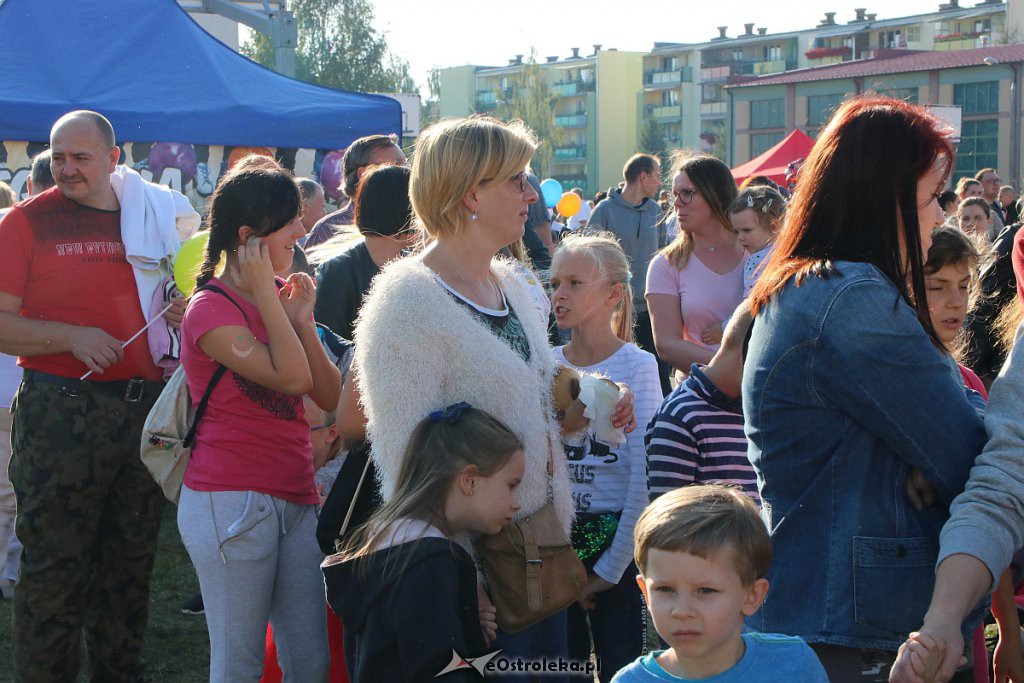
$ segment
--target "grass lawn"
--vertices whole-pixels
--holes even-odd
[[[187,554],[181,542],[176,523],[176,507],[167,502],[161,528],[151,591],[149,627],[146,637],[144,657],[148,665],[148,678],[156,683],[198,682],[208,680],[209,646],[205,618],[201,616],[188,616],[180,614],[180,606],[183,600],[198,592],[198,583]],[[13,681],[11,605],[10,601],[0,601],[0,681]],[[88,681],[84,654],[78,681]]]

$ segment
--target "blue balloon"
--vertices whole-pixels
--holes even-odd
[[[561,198],[564,190],[558,180],[550,178],[545,180],[540,184],[542,195],[546,204],[549,208],[553,208]]]

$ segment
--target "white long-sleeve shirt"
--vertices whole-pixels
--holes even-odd
[[[634,395],[634,413],[639,427],[626,436],[626,444],[611,446],[593,441],[589,435],[582,437],[563,437],[576,513],[622,512],[611,546],[601,556],[594,566],[594,572],[603,579],[615,585],[619,582],[633,557],[633,530],[637,519],[648,502],[647,461],[643,433],[663,399],[655,356],[628,342],[604,361],[590,366],[576,366],[566,360],[561,346],[555,349],[556,360],[583,372],[605,376],[617,383],[626,383]]]

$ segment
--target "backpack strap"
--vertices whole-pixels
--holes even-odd
[[[229,368],[219,363],[207,386],[201,399],[196,407],[193,420],[182,444],[186,448],[190,447],[194,441],[199,421],[205,411],[208,402],[216,385]],[[212,284],[208,284],[198,287],[196,291],[205,289],[219,294],[229,300],[243,315],[249,321],[244,310],[224,289]]]

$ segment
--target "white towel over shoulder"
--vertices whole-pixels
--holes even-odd
[[[145,181],[139,173],[124,165],[118,165],[111,175],[111,185],[121,205],[121,234],[128,262],[132,265],[139,293],[140,306],[148,323],[152,319],[151,303],[157,290],[172,271],[172,262],[182,242],[192,236],[199,227],[200,217],[184,195],[168,187]]]

